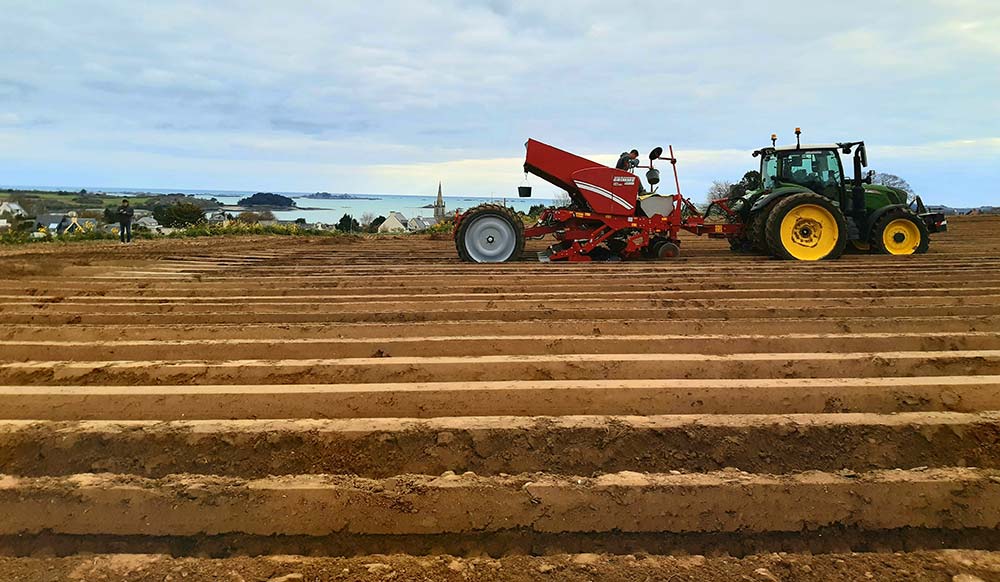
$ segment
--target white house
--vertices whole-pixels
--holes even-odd
[[[134,225],[137,227],[141,227],[146,228],[152,231],[155,231],[161,228],[161,226],[156,219],[150,215],[146,215],[141,217],[134,221]]]
[[[412,232],[415,232],[425,230],[433,226],[437,223],[437,220],[433,218],[423,217],[418,217],[411,218],[407,223],[407,229]]]
[[[4,219],[0,218],[0,231],[3,231],[9,229],[10,225],[7,219]]]
[[[378,233],[405,232],[407,229],[408,220],[400,213],[391,211],[386,220],[378,227]]]
[[[21,205],[16,202],[9,201],[0,202],[0,216],[9,215],[15,218],[26,217],[27,213]]]

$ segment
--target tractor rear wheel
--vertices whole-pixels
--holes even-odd
[[[839,258],[844,251],[847,241],[847,228],[846,221],[841,211],[827,198],[814,193],[801,193],[786,197],[778,201],[768,216],[765,230],[768,246],[772,254],[778,258],[800,260],[818,260]]]
[[[751,216],[747,224],[747,237],[752,250],[769,254],[772,252],[768,244],[766,233],[767,218],[774,207],[776,203],[772,202],[767,205]]]
[[[925,224],[919,217],[909,210],[899,208],[888,212],[878,220],[872,230],[871,241],[872,246],[880,253],[896,255],[923,254],[928,250],[929,242],[929,232]]]
[[[491,204],[484,204],[468,210],[462,217],[455,235],[456,250],[463,261],[479,263],[495,263],[516,260],[522,253],[525,242],[523,221],[512,210],[503,206]]]

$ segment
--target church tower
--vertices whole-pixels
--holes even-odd
[[[441,183],[439,181],[439,185],[436,202],[434,206],[434,218],[438,221],[442,221],[445,217],[445,205],[443,200],[442,189]]]

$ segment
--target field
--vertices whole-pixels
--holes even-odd
[[[686,237],[680,260],[586,265],[519,263],[489,266],[460,264],[451,241],[425,238],[221,238],[10,247],[0,254],[0,579],[141,581],[450,580],[924,580],[968,582],[1000,579],[1000,235],[1000,216],[951,218],[951,232],[934,236],[930,254],[911,257],[852,255],[824,264],[792,263],[730,253],[723,242]]]

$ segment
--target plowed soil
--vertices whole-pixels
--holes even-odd
[[[795,263],[730,253],[722,242],[686,237],[677,260],[579,265],[537,263],[532,256],[547,243],[531,240],[522,260],[498,266],[459,263],[451,241],[426,238],[246,238],[33,245],[0,250],[0,580],[216,580],[290,582],[298,580],[834,580],[1000,581],[1000,236],[1000,217],[955,217],[924,256],[852,255],[828,263]]]

